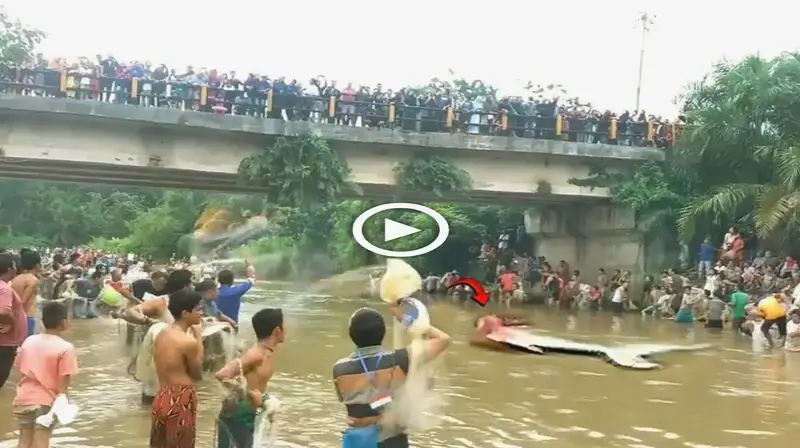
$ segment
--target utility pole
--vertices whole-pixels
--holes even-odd
[[[642,83],[643,69],[645,50],[645,45],[647,33],[650,31],[650,25],[654,24],[655,15],[650,15],[644,11],[637,20],[638,24],[641,28],[641,42],[639,63],[637,88],[636,95],[636,110],[640,112],[640,100]]]

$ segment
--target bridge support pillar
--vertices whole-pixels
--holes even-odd
[[[583,279],[592,279],[597,268],[604,268],[608,271],[615,269],[628,269],[640,273],[644,266],[644,238],[636,227],[635,213],[632,209],[614,205],[589,206],[577,205],[551,206],[528,210],[525,215],[525,225],[527,233],[533,236],[534,244],[534,254],[546,257],[554,268],[561,259],[567,261],[572,268],[581,270]]]

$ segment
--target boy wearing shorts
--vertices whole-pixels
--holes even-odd
[[[42,426],[36,423],[37,418],[48,413],[57,396],[66,394],[72,377],[78,373],[78,366],[74,345],[61,338],[61,333],[68,328],[68,310],[63,304],[56,302],[48,302],[42,308],[40,317],[45,331],[27,338],[20,347],[16,362],[16,367],[20,375],[14,400],[14,413],[18,420],[20,429],[18,447],[23,448],[49,448],[52,428]]]

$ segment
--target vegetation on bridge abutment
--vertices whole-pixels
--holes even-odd
[[[362,213],[377,204],[370,201],[342,201],[337,198],[346,188],[352,188],[347,164],[325,141],[315,137],[301,137],[293,139],[280,138],[266,147],[264,151],[242,161],[239,172],[243,181],[264,187],[269,204],[281,207],[270,216],[275,218],[275,232],[251,244],[242,253],[275,253],[275,274],[286,275],[290,272],[333,272],[376,263],[377,259],[354,242],[351,231],[353,221]],[[440,212],[451,224],[453,237],[436,252],[412,261],[421,269],[438,271],[455,268],[467,271],[479,255],[480,245],[486,235],[495,235],[508,228],[515,228],[522,223],[522,211],[492,207],[482,207],[447,204],[428,204]],[[411,191],[433,192],[441,196],[449,192],[469,191],[472,182],[468,174],[443,158],[422,152],[410,156],[408,162],[396,166],[395,173],[398,200]],[[386,217],[410,223],[420,228],[431,229],[388,244],[397,251],[427,245],[435,236],[435,224],[416,213],[398,210],[386,213]],[[380,220],[370,220],[364,232],[370,239],[379,240],[382,230]]]
[[[614,201],[634,207],[644,229],[662,234],[671,234],[694,250],[705,236],[712,236],[717,243],[728,226],[736,226],[750,238],[749,247],[777,248],[796,254],[800,249],[800,112],[800,53],[786,53],[772,59],[752,56],[736,62],[722,62],[699,81],[689,86],[682,96],[684,113],[690,126],[663,162],[645,162],[627,175],[611,175],[598,169],[590,179],[571,180],[578,185],[610,187]]]
[[[313,136],[302,136],[294,138],[278,138],[266,145],[263,151],[243,159],[238,168],[240,180],[250,186],[256,186],[264,188],[266,202],[274,205],[307,209],[337,201],[345,190],[360,192],[359,186],[350,180],[351,171],[345,159],[323,139]],[[417,151],[407,161],[394,167],[393,172],[397,199],[401,199],[404,193],[420,192],[432,193],[441,198],[452,192],[466,192],[472,190],[472,180],[469,173],[442,156],[435,155],[434,151]]]

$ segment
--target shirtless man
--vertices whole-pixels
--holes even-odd
[[[142,325],[149,325],[158,321],[171,324],[174,319],[169,310],[168,303],[169,301],[168,296],[163,296],[156,299],[146,300],[124,311],[119,317],[130,323]],[[171,294],[183,290],[194,290],[192,271],[184,269],[180,269],[173,272],[168,276],[164,292]]]
[[[157,380],[153,375],[154,364],[155,342],[166,325],[174,323],[174,319],[167,305],[169,301],[168,296],[160,296],[156,299],[146,300],[122,312],[119,317],[129,323],[129,331],[126,340],[126,344],[141,343],[130,362],[129,371],[133,372],[135,367],[134,377],[142,383],[142,403],[148,405],[153,402],[157,388]],[[158,291],[165,294],[173,288],[177,291],[189,291],[193,289],[191,271],[179,270],[173,272],[166,280],[166,284]]]
[[[119,269],[115,269],[111,271],[111,279],[105,283],[111,287],[118,292],[124,297],[128,300],[129,304],[138,304],[142,302],[142,300],[136,297],[127,286],[123,283],[123,272]]]
[[[253,448],[254,433],[257,412],[266,408],[268,398],[267,385],[274,372],[274,351],[284,340],[283,314],[281,309],[262,309],[253,316],[251,321],[258,341],[239,358],[229,363],[216,374],[216,378],[229,392],[218,418],[219,425],[218,432],[218,448]]]
[[[203,357],[202,320],[202,297],[194,291],[182,290],[170,295],[168,312],[175,317],[175,322],[160,333],[155,340],[154,351],[154,362],[159,384],[159,390],[153,402],[151,416],[150,448],[194,448],[196,436],[196,424],[197,398],[194,383],[201,379]]]
[[[20,255],[21,271],[11,282],[11,286],[21,299],[24,307],[27,318],[27,333],[29,337],[34,334],[36,330],[36,321],[37,311],[36,300],[38,293],[38,275],[41,270],[41,258],[37,251],[25,250]]]

